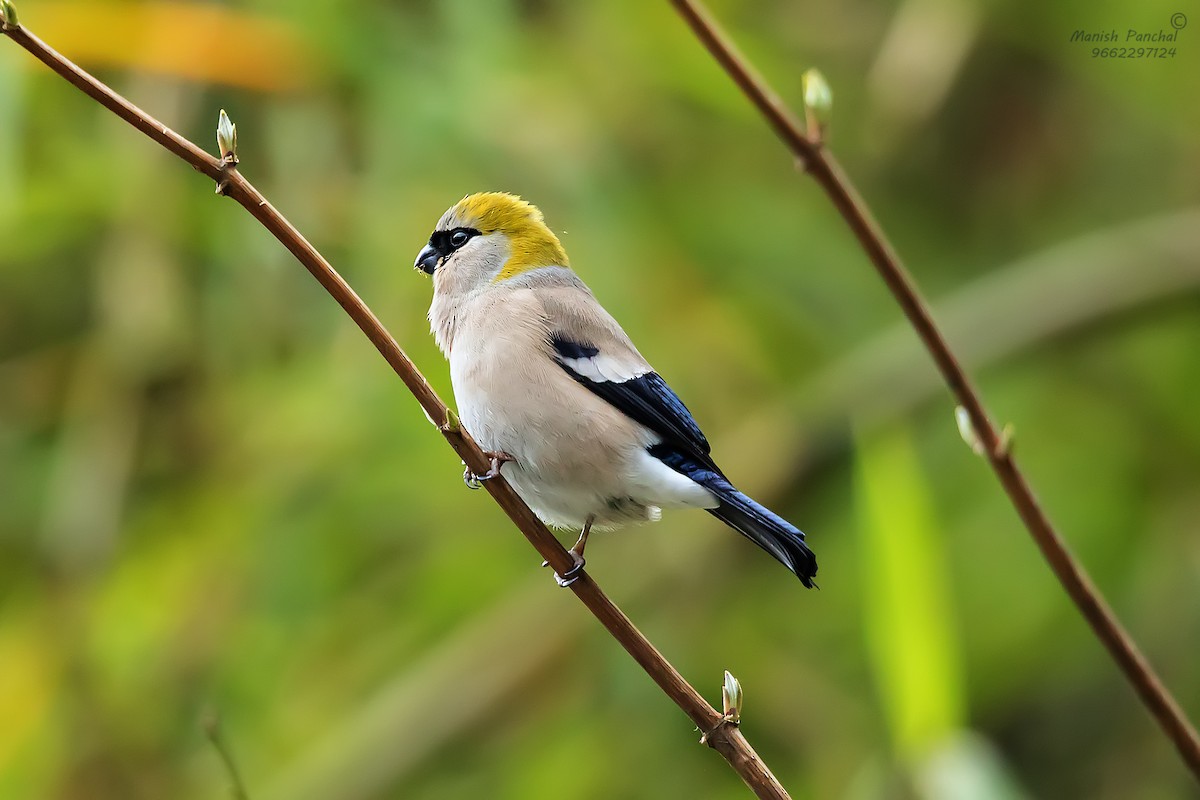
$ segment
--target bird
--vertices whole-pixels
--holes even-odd
[[[413,267],[432,277],[433,291],[428,317],[434,339],[447,360],[460,422],[490,458],[490,469],[483,474],[464,473],[469,487],[501,475],[545,524],[582,531],[571,551],[575,567],[555,579],[564,587],[577,580],[584,566],[584,551],[590,532],[659,519],[663,508],[702,508],[773,556],[812,589],[817,562],[800,530],[736,488],[712,459],[710,444],[684,403],[634,346],[628,335],[571,268],[565,249],[536,206],[509,192],[483,192],[466,196],[443,213]]]

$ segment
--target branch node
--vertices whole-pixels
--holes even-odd
[[[700,737],[699,743],[711,747],[716,747],[716,738],[728,727],[739,727],[739,721],[726,714],[720,718],[714,727]]]
[[[988,454],[989,450],[976,430],[966,409],[961,405],[955,407],[955,416],[960,435],[964,441],[976,455],[983,457]],[[990,453],[993,458],[999,460],[1007,459],[1011,454],[1015,436],[1014,426],[1010,423],[1006,423]]]
[[[215,194],[222,196],[228,196],[229,192],[229,188],[233,175],[237,172],[236,167],[227,162],[221,162],[221,165],[218,179],[216,183]]]
[[[445,422],[437,426],[442,433],[457,433],[461,431],[461,420],[455,411],[447,406]]]
[[[216,134],[221,160],[220,170],[215,193],[222,196],[227,196],[231,173],[235,171],[239,160],[237,154],[237,135],[236,124],[232,123],[225,110],[221,108]]]
[[[743,699],[743,694],[740,682],[726,669],[722,689],[723,714],[714,727],[700,737],[700,743],[715,747],[713,737],[725,728],[739,726]]]
[[[1001,432],[995,450],[992,452],[995,459],[1002,460],[1009,458],[1015,443],[1015,427],[1010,423],[1006,423]]]

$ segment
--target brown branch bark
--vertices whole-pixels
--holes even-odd
[[[692,0],[669,0],[689,26],[809,174],[817,181],[853,232],[925,346],[958,404],[965,408],[985,450],[986,457],[1023,522],[1066,592],[1116,663],[1141,700],[1179,752],[1187,766],[1200,781],[1200,738],[1182,710],[1118,620],[1081,565],[1076,561],[1042,509],[1007,445],[989,418],[980,397],[936,325],[915,284],[862,199],[833,156],[820,143],[809,138],[786,106],[730,42],[705,9]]]
[[[448,413],[448,409],[406,354],[355,292],[314,247],[239,173],[234,164],[212,156],[141,110],[44,43],[18,23],[0,24],[2,32],[84,93],[218,184],[218,192],[233,198],[281,242],[343,308],[399,376],[452,448],[475,473],[487,472],[490,464],[476,443]],[[735,725],[730,725],[673,667],[585,572],[569,588],[676,705],[705,733],[704,742],[721,754],[757,797],[785,800],[790,797]],[[565,549],[501,477],[484,483],[491,495],[535,549],[561,575],[575,564]]]

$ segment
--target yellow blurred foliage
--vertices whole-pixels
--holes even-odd
[[[22,626],[11,626],[7,629],[0,628],[0,650],[4,655],[0,662],[0,707],[3,711],[3,722],[0,726],[0,771],[22,753],[39,726],[47,720],[51,698],[51,687],[58,683],[58,672],[37,631],[22,630]]]
[[[116,67],[160,73],[205,83],[218,83],[236,87],[264,91],[290,90],[305,84],[313,76],[308,61],[312,53],[302,48],[296,30],[281,20],[218,5],[167,2],[125,3],[66,2],[39,4],[28,10],[21,8],[23,25],[85,68]]]

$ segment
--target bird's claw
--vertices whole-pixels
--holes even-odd
[[[465,468],[463,478],[465,484],[469,489],[476,490],[482,488],[483,482],[490,480],[501,474],[500,470],[503,463],[516,461],[511,455],[503,452],[484,451],[484,455],[488,457],[490,465],[488,472],[481,475],[472,472],[469,466]]]
[[[568,551],[574,561],[574,566],[570,569],[561,575],[556,572],[554,574],[554,578],[557,585],[563,588],[569,587],[580,578],[583,572],[586,562],[586,560],[573,549]],[[549,566],[549,562],[544,560],[541,566],[544,567]]]
[[[482,482],[479,477],[472,472],[469,467],[465,467],[463,475],[463,480],[468,489],[477,490],[482,488]]]
[[[556,572],[554,576],[556,583],[561,587],[565,588],[577,581],[582,574],[586,562],[583,555],[590,532],[595,519],[594,516],[588,516],[580,536],[576,543],[567,551],[571,556],[575,565],[561,576]],[[549,561],[543,561],[542,566],[545,567],[549,565]]]

